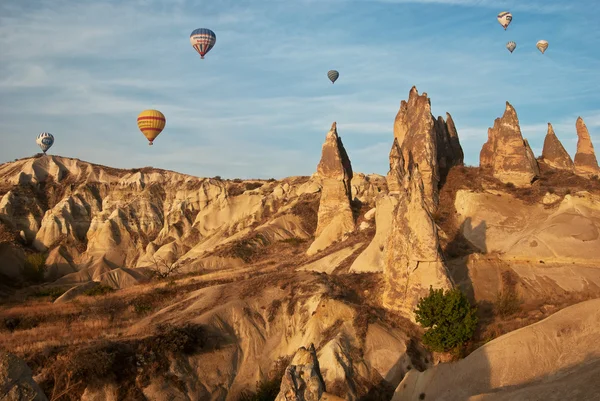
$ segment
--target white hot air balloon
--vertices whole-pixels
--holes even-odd
[[[548,42],[545,40],[541,40],[537,42],[536,46],[543,55],[548,47]]]
[[[510,41],[506,44],[506,48],[512,53],[515,49],[517,45],[516,44],[514,41]]]
[[[500,13],[499,13],[497,17],[498,22],[502,25],[505,30],[506,30],[512,20],[512,15],[510,12],[504,11]]]
[[[52,146],[54,142],[54,138],[52,134],[46,132],[42,132],[37,136],[36,140],[36,144],[41,148],[44,153],[45,154],[48,149]]]

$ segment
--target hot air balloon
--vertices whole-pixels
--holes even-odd
[[[203,60],[205,55],[212,49],[216,42],[216,37],[215,33],[211,30],[206,28],[200,28],[193,31],[190,36],[190,42],[193,47],[200,55]]]
[[[506,44],[506,48],[512,53],[516,47],[516,43],[514,41],[510,41]]]
[[[331,80],[332,84],[337,80],[339,76],[339,72],[335,70],[329,70],[327,74],[328,78]]]
[[[512,14],[509,12],[504,11],[504,12],[499,13],[497,17],[498,21],[504,28],[506,30],[509,24],[511,23],[512,19]]]
[[[37,145],[41,148],[44,153],[45,154],[48,149],[52,146],[54,142],[54,138],[52,134],[46,132],[42,132],[37,136],[36,141]]]
[[[166,122],[165,116],[161,112],[157,110],[149,109],[141,112],[138,116],[137,121],[138,127],[143,134],[149,141],[149,145],[153,145],[153,141],[161,132],[164,129]]]
[[[548,47],[548,42],[545,40],[541,40],[537,42],[536,46],[543,55],[544,53]]]

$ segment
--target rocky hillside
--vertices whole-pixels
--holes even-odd
[[[600,173],[589,133],[581,119],[577,120],[578,152],[572,160],[549,124],[543,154],[537,159],[521,133],[516,111],[508,102],[503,117],[496,119],[481,152],[480,167],[465,167],[458,132],[451,116],[434,118],[428,96],[412,87],[407,101],[402,101],[390,135],[389,172],[384,176],[355,173],[335,122],[325,137],[320,161],[312,177],[291,177],[281,180],[227,180],[195,177],[153,168],[120,170],[63,157],[42,155],[0,165],[0,345],[29,364],[36,382],[47,396],[73,400],[118,399],[244,400],[253,392],[287,395],[310,391],[306,398],[362,400],[419,399],[422,389],[417,371],[426,375],[446,356],[429,353],[420,343],[422,331],[415,323],[413,308],[430,288],[460,287],[479,306],[480,326],[468,349],[471,360],[480,360],[488,340],[541,320],[570,305],[600,296]],[[513,293],[523,302],[510,313],[498,313],[498,296]],[[514,385],[509,382],[474,388],[469,396]],[[549,368],[531,379],[543,377],[555,368]],[[462,372],[450,369],[444,378]],[[434,390],[443,384],[428,384]]]

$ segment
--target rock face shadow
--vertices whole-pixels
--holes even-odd
[[[468,263],[470,255],[478,253],[483,254],[487,253],[486,238],[487,224],[485,220],[480,222],[476,227],[473,227],[471,217],[467,217],[461,225],[454,237],[445,247],[444,252],[453,281],[469,298],[471,302],[475,303],[473,284],[469,274]],[[469,239],[465,236],[465,232],[468,235]]]

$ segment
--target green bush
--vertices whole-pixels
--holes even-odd
[[[475,331],[478,319],[476,315],[476,307],[472,307],[467,297],[457,288],[445,291],[441,289],[434,290],[431,286],[429,294],[426,298],[421,298],[415,310],[416,321],[427,329],[423,337],[423,343],[432,350],[438,352],[445,352],[459,347],[471,338]]]
[[[37,253],[33,254],[30,254],[26,256],[22,273],[26,281],[36,283],[40,283],[44,281],[44,278],[47,268],[45,264],[46,262],[46,256],[41,253]]]

